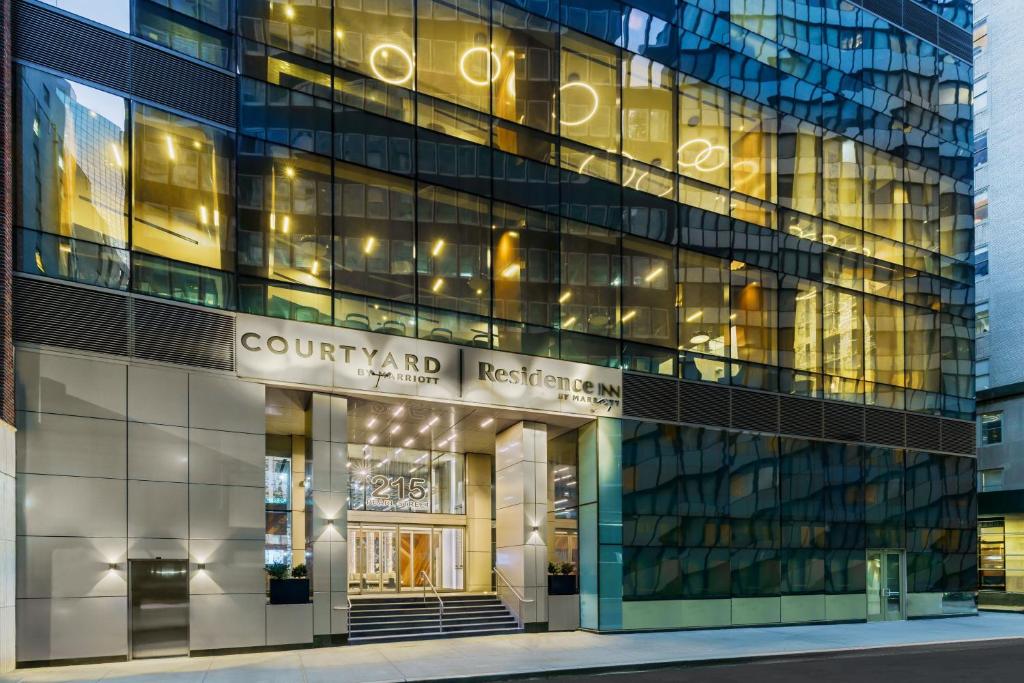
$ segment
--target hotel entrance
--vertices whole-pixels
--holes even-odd
[[[459,527],[445,527],[363,524],[350,524],[348,528],[348,543],[349,591],[354,594],[391,593],[407,590],[421,590],[431,584],[437,591],[461,591],[465,589],[465,562],[464,529]]]

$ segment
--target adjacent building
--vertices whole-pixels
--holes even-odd
[[[975,172],[977,327],[977,386],[979,429],[979,484],[980,600],[989,603],[1019,603],[1024,589],[1024,467],[1019,456],[1024,436],[1024,363],[1018,337],[1024,321],[1021,297],[1024,266],[1017,243],[1017,216],[1022,205],[1016,180],[1018,134],[1010,122],[1013,104],[1024,88],[1016,68],[1022,63],[1011,28],[1024,17],[1020,4],[995,0],[981,0],[975,3],[974,32]]]
[[[9,665],[302,646],[511,630],[637,630],[899,619],[974,614],[978,572],[975,438],[971,9],[969,1],[614,0],[148,1],[4,0],[5,32],[3,222],[4,248],[5,423],[4,553],[17,578],[4,583],[0,645]]]

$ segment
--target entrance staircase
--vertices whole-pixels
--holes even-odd
[[[353,644],[405,640],[430,639],[510,633],[521,631],[515,617],[495,595],[443,595],[443,608],[437,597],[428,593],[425,600],[423,596],[358,598],[351,600],[349,642]]]

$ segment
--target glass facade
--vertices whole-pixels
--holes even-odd
[[[276,3],[248,0],[236,3],[125,2],[118,17],[91,17],[88,3],[56,5],[239,73],[239,127],[224,129],[19,66],[21,270],[210,306],[794,394],[960,417],[973,411],[971,66],[844,0],[800,4],[740,1],[624,4],[399,0],[383,3]],[[955,2],[929,8],[956,22],[968,9]],[[234,51],[214,37],[237,34]]]
[[[869,548],[906,548],[908,592],[945,594],[955,603],[957,594],[976,590],[978,561],[973,459],[884,448],[734,432],[698,427],[679,427],[624,420],[622,453],[623,519],[622,552],[624,600],[696,599],[858,594],[865,592],[865,551]]]

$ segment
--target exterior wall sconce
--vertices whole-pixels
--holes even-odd
[[[197,562],[195,565],[196,570],[201,571],[206,569],[206,565],[205,562]]]
[[[119,563],[115,562],[111,562],[109,563],[108,564],[108,568],[113,571],[119,569]]]

